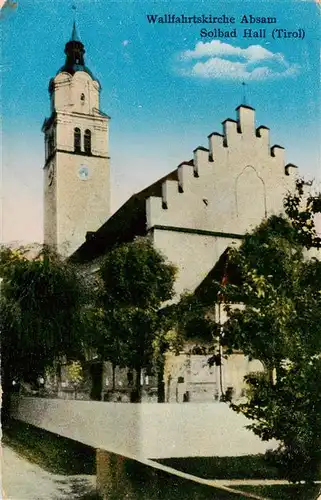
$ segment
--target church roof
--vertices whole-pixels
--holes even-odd
[[[146,219],[146,199],[152,196],[161,197],[162,193],[162,185],[165,180],[178,180],[178,173],[176,169],[141,191],[131,196],[96,232],[87,233],[86,241],[68,258],[73,262],[83,263],[89,262],[99,257],[115,245],[131,241],[137,236],[143,236],[147,234]]]
[[[57,75],[63,72],[66,72],[72,75],[74,75],[77,71],[81,71],[85,72],[90,75],[92,79],[98,81],[97,79],[89,69],[87,66],[83,65],[79,65],[75,64],[71,66],[66,66],[66,64],[60,68],[57,73]]]

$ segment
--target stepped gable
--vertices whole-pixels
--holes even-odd
[[[255,128],[255,111],[251,106],[242,105],[236,108],[237,119],[226,118],[222,123],[223,133],[213,132],[208,137],[208,148],[200,146],[193,150],[193,160],[181,163],[177,168],[178,180],[166,179],[163,184],[161,197],[152,197],[147,200],[147,219],[149,228],[163,222],[166,217],[160,215],[162,211],[172,209],[177,215],[178,205],[178,197],[183,194],[181,203],[183,208],[184,193],[190,192],[200,184],[202,177],[208,179],[211,171],[216,183],[220,182],[220,176],[224,175],[223,168],[230,169],[230,183],[234,182],[233,176],[237,169],[238,164],[243,163],[240,159],[245,150],[253,151],[253,158],[256,154],[262,164],[266,163],[265,169],[269,168],[273,170],[273,175],[279,178],[291,175],[297,167],[291,163],[284,165],[285,152],[283,147],[277,144],[270,146],[270,129],[263,125]],[[248,164],[244,163],[243,169],[251,168],[255,171],[258,178],[265,182],[257,166],[253,167],[250,158]],[[234,173],[231,170],[231,164],[235,165]],[[238,177],[243,173],[239,172]]]

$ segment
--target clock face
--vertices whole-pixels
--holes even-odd
[[[81,180],[87,180],[89,177],[89,169],[87,165],[81,164],[78,171],[78,175]]]
[[[51,164],[48,171],[48,185],[51,186],[53,182],[54,176],[54,166]]]

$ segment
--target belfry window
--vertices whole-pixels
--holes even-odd
[[[76,152],[80,152],[81,150],[81,132],[79,128],[75,128],[74,131],[74,151]]]
[[[82,92],[80,98],[81,102],[84,102],[85,100],[85,94],[83,93]]]
[[[48,138],[46,135],[45,142],[45,158],[47,159],[49,155],[48,144],[49,144],[48,142]]]
[[[48,136],[47,139],[47,153],[49,157],[53,152],[54,150],[54,135],[53,131],[51,131]]]
[[[84,140],[84,147],[85,153],[90,154],[91,152],[91,131],[87,129],[86,131],[85,129]]]

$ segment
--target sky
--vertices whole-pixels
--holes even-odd
[[[115,2],[103,0],[74,0],[79,35],[86,48],[85,63],[102,84],[101,109],[111,117],[110,137],[112,211],[116,210],[130,196],[175,168],[179,163],[192,157],[194,149],[200,145],[207,147],[207,137],[212,131],[222,132],[221,122],[227,118],[236,118],[235,108],[244,102],[244,80],[245,84],[245,102],[256,109],[256,124],[271,128],[271,144],[279,144],[286,148],[286,160],[300,167],[300,174],[308,178],[320,176],[320,33],[321,10],[314,1],[291,0],[267,1],[183,1],[119,0]],[[41,125],[49,113],[48,82],[65,62],[64,45],[70,39],[74,13],[72,0],[21,0],[17,3],[8,0],[0,15],[2,41],[1,68],[2,140],[2,242],[26,242],[43,241],[43,177],[44,149]],[[235,24],[182,24],[148,23],[147,15],[161,15],[170,14],[192,16],[235,17]],[[243,15],[258,17],[276,17],[277,24],[240,24]],[[304,38],[272,38],[272,29],[304,32]],[[266,28],[266,38],[243,38],[244,29]],[[236,29],[236,37],[219,37],[214,28],[229,31]],[[203,28],[209,36],[200,36]]]

